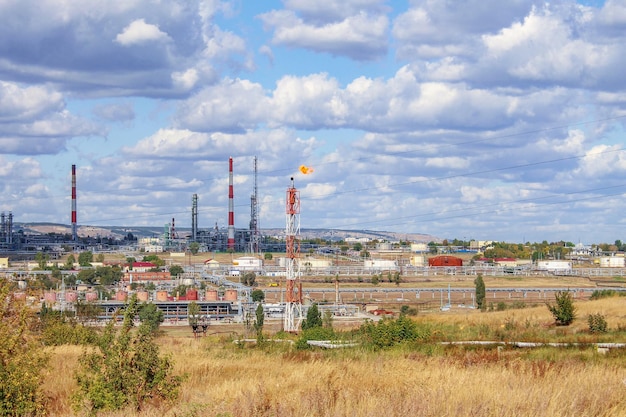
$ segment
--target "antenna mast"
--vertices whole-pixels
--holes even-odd
[[[295,188],[292,176],[291,181],[291,187],[287,188],[286,199],[286,300],[284,318],[284,330],[288,332],[297,332],[300,328],[303,316],[302,313],[302,285],[300,279],[300,273],[298,260],[300,252],[300,244],[299,240],[300,230],[300,200],[299,191]]]

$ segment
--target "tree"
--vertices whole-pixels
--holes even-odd
[[[254,289],[251,294],[251,298],[253,302],[263,302],[265,298],[265,293],[260,289]]]
[[[268,252],[264,254],[264,259],[267,260],[272,260],[273,258],[273,254]]]
[[[184,269],[182,266],[178,265],[171,265],[169,269],[170,275],[171,277],[175,277],[184,273]]]
[[[486,297],[486,289],[482,274],[478,274],[477,278],[474,280],[475,288],[475,297],[477,306],[479,309],[484,311],[486,305],[485,301]]]
[[[190,325],[197,325],[198,323],[199,318],[200,314],[200,306],[194,301],[193,301],[188,304],[188,320]]]
[[[363,245],[359,242],[356,242],[353,246],[353,250],[357,252],[359,252],[363,249]]]
[[[96,283],[96,271],[93,269],[82,269],[77,275],[77,279],[79,280],[83,283],[89,284],[91,285]]]
[[[35,260],[37,261],[39,269],[41,270],[45,270],[47,266],[47,263],[49,259],[49,255],[45,254],[41,252],[37,252],[35,256]]]
[[[16,303],[10,295],[10,288],[8,282],[2,278],[0,285],[0,416],[29,416],[43,414],[45,407],[44,398],[40,389],[43,380],[42,371],[45,367],[47,357],[42,350],[38,341],[29,330],[33,324],[34,318],[23,304]]]
[[[377,274],[373,274],[371,278],[371,283],[374,285],[378,285],[379,283],[379,278]]]
[[[399,286],[402,280],[401,277],[400,272],[395,272],[394,274],[393,281],[395,282],[396,286]]]
[[[555,305],[546,304],[546,305],[554,317],[556,325],[561,326],[568,326],[576,319],[576,309],[573,304],[572,294],[568,291],[558,291],[555,295]]]
[[[262,334],[264,323],[264,310],[262,304],[259,303],[256,309],[255,314],[255,320],[254,327],[257,334],[257,343],[258,343],[262,342],[263,338],[263,334]]]
[[[199,252],[200,246],[198,242],[191,242],[189,245],[189,249],[192,254],[195,255]]]
[[[303,320],[302,325],[302,331],[318,327],[322,327],[323,325],[321,314],[316,303],[314,303],[309,308],[307,312],[307,316],[305,320]]]
[[[70,270],[72,270],[76,261],[76,260],[73,254],[70,254],[67,259],[64,265],[63,269]]]
[[[154,332],[158,331],[160,325],[164,320],[164,314],[155,304],[151,303],[145,303],[140,306],[139,313],[139,318],[142,324],[146,325],[150,331],[154,333]]]
[[[84,251],[86,252],[81,252],[78,257],[78,261],[79,265],[84,267],[87,266],[91,266],[91,262],[93,262],[93,256],[92,252],[88,251]]]
[[[246,272],[242,277],[242,283],[247,286],[251,287],[255,285],[256,278],[256,274],[253,272]]]
[[[103,410],[118,410],[131,406],[139,411],[149,400],[174,400],[178,395],[178,390],[181,383],[181,378],[172,374],[172,364],[169,357],[159,356],[159,347],[154,341],[150,327],[142,323],[136,332],[132,331],[134,318],[138,312],[139,307],[136,295],[133,294],[125,311],[122,327],[118,332],[114,326],[114,320],[110,321],[99,338],[95,351],[84,353],[79,362],[79,368],[76,374],[78,388],[72,397],[75,410],[86,409],[91,415]]]

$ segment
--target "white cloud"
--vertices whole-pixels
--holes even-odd
[[[387,40],[388,18],[384,15],[374,15],[363,12],[349,16],[340,21],[326,23],[322,25],[309,24],[298,17],[292,12],[283,10],[270,12],[260,16],[266,25],[274,29],[273,39],[274,43],[291,47],[309,49],[316,52],[321,52],[339,56],[345,56],[357,60],[372,60],[387,54]]]
[[[146,43],[154,41],[161,41],[169,39],[169,37],[166,33],[161,31],[157,25],[150,24],[146,23],[144,19],[137,19],[129,24],[121,33],[117,34],[115,41],[124,46],[140,45]]]

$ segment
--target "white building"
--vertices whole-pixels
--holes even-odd
[[[393,260],[379,259],[369,259],[364,261],[364,268],[372,270],[397,270],[398,266],[397,261]]]
[[[607,268],[622,268],[626,265],[625,258],[622,256],[611,256],[609,257],[601,257],[600,260],[600,267]]]
[[[572,269],[572,262],[568,261],[560,260],[550,260],[546,261],[537,261],[537,269],[541,270],[545,270],[553,272],[561,272],[568,271]]]
[[[261,271],[263,268],[263,260],[255,257],[241,257],[233,260],[233,267],[238,270],[243,271]]]
[[[429,250],[429,248],[427,244],[425,243],[412,243],[410,247],[411,248],[411,252],[428,252]]]

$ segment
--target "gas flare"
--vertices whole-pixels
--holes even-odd
[[[306,175],[314,172],[314,169],[310,167],[304,166],[306,165],[301,165],[299,168],[300,172]]]

